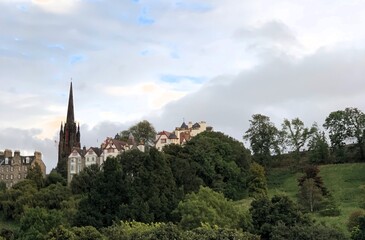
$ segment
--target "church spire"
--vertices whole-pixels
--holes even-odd
[[[67,121],[65,122],[70,123],[74,123],[74,113],[73,96],[72,83],[71,81],[70,87],[69,100],[68,104],[67,117]]]

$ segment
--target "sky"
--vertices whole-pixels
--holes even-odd
[[[0,0],[0,149],[21,150],[22,154],[32,154],[36,150],[42,152],[48,172],[57,165],[57,146],[60,124],[66,120],[69,85],[73,83],[75,117],[81,128],[81,144],[87,146],[99,146],[102,141],[142,120],[149,120],[158,131],[171,131],[185,120],[194,122],[205,121],[216,130],[243,141],[242,136],[249,127],[249,121],[254,113],[266,114],[278,128],[285,118],[290,119],[298,117],[308,126],[316,122],[321,126],[330,112],[353,106],[365,111],[365,27],[365,1],[357,0],[244,0],[23,0]]]

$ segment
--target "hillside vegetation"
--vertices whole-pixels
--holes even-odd
[[[338,229],[344,232],[348,232],[346,226],[349,217],[351,213],[360,208],[360,204],[365,198],[365,163],[350,163],[346,164],[332,164],[319,166],[320,172],[319,174],[323,179],[325,185],[331,193],[342,212],[339,216],[327,217],[321,216],[315,212],[312,216],[320,222],[325,222]],[[272,196],[276,194],[285,194],[295,201],[297,200],[298,186],[297,179],[303,174],[299,172],[294,172],[285,168],[273,168],[268,175],[268,181],[269,195]]]

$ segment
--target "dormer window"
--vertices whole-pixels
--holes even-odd
[[[9,160],[6,156],[5,160],[5,164],[9,164]]]
[[[30,158],[28,157],[26,157],[26,163],[29,164],[30,160]]]

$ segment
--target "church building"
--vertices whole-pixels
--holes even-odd
[[[81,148],[80,139],[80,126],[75,123],[74,117],[74,113],[73,92],[72,83],[71,81],[70,88],[68,104],[67,115],[66,121],[64,125],[61,123],[60,131],[59,136],[59,142],[58,157],[57,170],[63,177],[67,178],[67,165],[68,157],[74,148]]]

